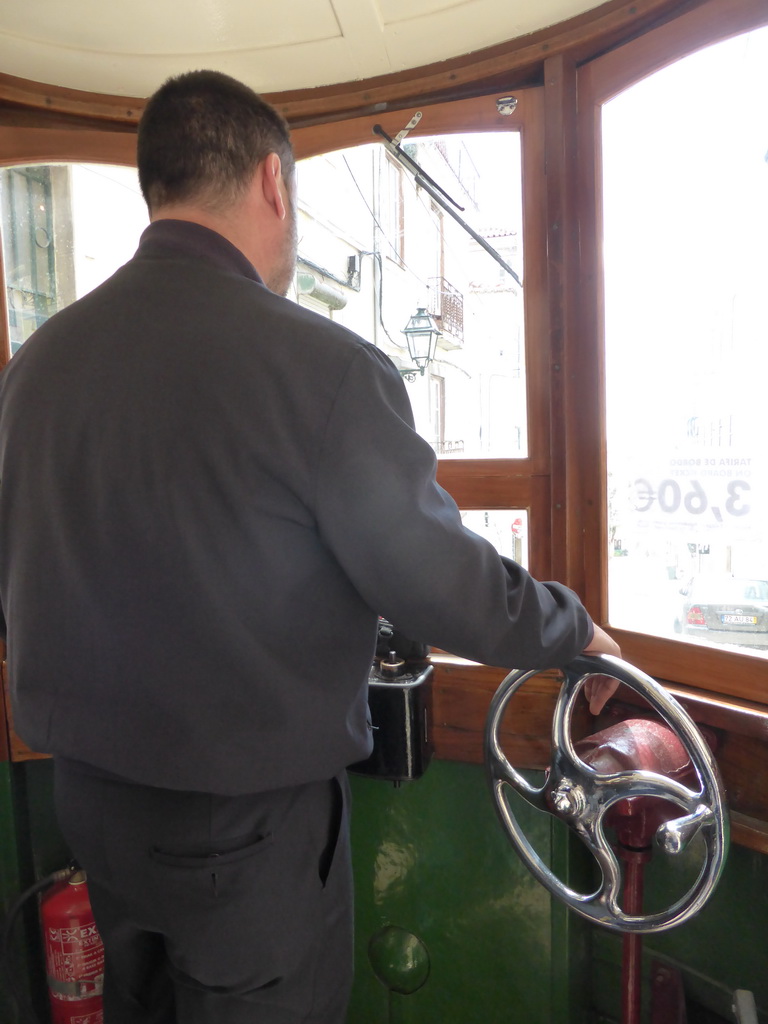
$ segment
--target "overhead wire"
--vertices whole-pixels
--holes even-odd
[[[368,201],[346,157],[342,153],[342,159],[353,182],[373,222],[378,229],[383,239],[390,247],[396,255],[398,261],[421,285],[430,290],[430,285],[406,264],[405,260],[401,258],[398,246],[392,242]],[[377,261],[378,269],[376,288],[376,300],[378,319],[381,327],[391,344],[396,347],[403,348],[402,343],[393,339],[383,319],[383,264],[381,252],[377,250],[360,251],[360,256],[371,256]]]
[[[367,211],[381,238],[394,254],[399,264],[430,293],[434,287],[411,267],[400,254],[400,249],[381,222],[363,190],[347,157],[342,153],[342,160],[353,183]],[[377,262],[376,303],[379,323],[390,343],[402,349],[402,344],[393,339],[383,319],[383,266],[382,255],[380,251],[359,252],[361,256],[372,256]],[[449,233],[442,232],[442,243],[451,257],[453,264],[461,269],[469,280],[472,270],[468,264],[466,251],[456,246]],[[437,208],[433,200],[412,176],[405,175],[410,181],[412,191],[417,201],[432,222]],[[429,142],[429,138],[420,141]],[[472,155],[468,153],[471,160]]]
[[[368,201],[346,157],[342,156],[344,162],[355,186],[360,194],[361,198],[369,213],[373,222],[380,232],[382,237],[392,250],[398,263],[402,265],[416,280],[426,288],[430,288],[429,283],[422,278],[400,255],[399,246],[391,240],[386,230],[380,222]]]

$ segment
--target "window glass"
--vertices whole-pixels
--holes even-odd
[[[11,348],[12,353],[52,314],[80,297],[107,278],[135,253],[140,233],[149,221],[139,188],[137,174],[134,168],[88,164],[24,165],[0,169],[0,223]]]
[[[768,649],[768,451],[765,442],[768,357],[768,127],[764,103],[768,92],[768,27],[704,49],[636,84],[603,106],[604,222],[609,534],[609,615],[612,626],[761,654]]]
[[[334,297],[331,316],[388,353],[405,378],[418,430],[442,458],[523,457],[527,455],[523,298],[521,285],[378,143],[304,159],[298,166],[299,246],[299,294],[303,274],[313,275],[320,289]],[[523,272],[520,136],[514,132],[427,137],[404,141],[401,146],[457,205],[450,207],[496,250],[520,280]],[[420,310],[430,315],[438,338],[429,362],[423,365],[409,350],[403,330]]]
[[[528,513],[524,510],[473,510],[461,512],[463,525],[488,540],[500,554],[512,559],[524,567],[528,568],[529,554]]]

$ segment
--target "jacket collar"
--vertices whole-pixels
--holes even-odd
[[[170,219],[164,219],[150,223],[141,236],[137,256],[152,255],[159,255],[164,252],[209,260],[217,264],[223,269],[234,272],[263,284],[260,275],[243,253],[223,236],[212,230],[194,222]]]

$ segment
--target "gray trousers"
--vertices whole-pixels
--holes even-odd
[[[340,1024],[344,1022],[352,975],[352,896],[348,818],[348,788],[345,774],[330,781],[265,793],[233,797],[155,789],[101,776],[73,762],[57,760],[55,768],[57,814],[64,837],[87,876],[92,906],[106,952],[104,1024]]]

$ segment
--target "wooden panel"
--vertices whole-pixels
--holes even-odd
[[[508,674],[508,670],[478,665],[458,659],[447,658],[436,663],[433,687],[433,739],[436,757],[482,764],[483,758],[483,735],[488,707],[495,691]],[[559,684],[555,674],[542,675],[527,683],[515,700],[515,730],[506,722],[502,731],[505,753],[516,766],[530,768],[546,766],[549,758],[552,711]]]
[[[71,113],[64,113],[48,109],[39,109],[5,103],[0,99],[0,124],[11,127],[82,130],[136,135],[136,122],[119,123],[101,118],[84,116]]]
[[[602,183],[599,157],[600,137],[599,111],[584,90],[584,77],[590,73],[588,66],[578,71],[577,149],[574,170],[579,246],[575,267],[578,302],[573,305],[574,321],[570,357],[574,364],[582,367],[579,380],[582,405],[578,431],[573,438],[569,461],[571,478],[582,466],[590,466],[589,482],[583,487],[581,499],[589,508],[584,511],[581,551],[584,562],[584,600],[595,621],[605,627],[607,618],[607,479],[605,445],[605,402],[602,252]],[[580,523],[571,520],[571,538]]]
[[[766,745],[765,740],[747,737],[735,732],[726,732],[723,736],[722,746],[717,749],[717,759],[726,787],[729,804],[734,810],[768,822],[768,802],[763,772],[757,767],[765,763]]]
[[[630,46],[606,54],[593,62],[590,68],[592,101],[602,103],[633,82],[710,43],[712,39],[726,38],[768,23],[768,4],[763,0],[710,0],[661,28],[648,32]]]
[[[536,482],[525,472],[529,460],[501,460],[491,459],[483,460],[445,459],[438,462],[438,483],[450,492],[461,508],[498,509],[531,507],[537,487]]]
[[[89,131],[75,131],[61,128],[53,129],[38,128],[0,127],[0,164],[76,161],[136,165],[136,143],[134,135]]]
[[[0,100],[25,107],[40,108],[45,111],[54,111],[86,117],[120,122],[135,123],[144,105],[141,99],[89,92],[35,82],[5,74],[0,74]]]
[[[552,558],[554,575],[583,596],[585,592],[582,533],[584,517],[583,495],[588,485],[584,478],[595,462],[593,452],[588,461],[581,458],[582,448],[578,434],[584,421],[584,401],[593,406],[595,393],[592,380],[584,380],[587,369],[574,355],[578,350],[574,336],[579,296],[576,269],[578,265],[579,243],[574,187],[576,161],[576,68],[572,58],[560,55],[545,61],[545,109],[546,193],[547,281],[552,353],[551,393],[551,412],[553,501]]]
[[[552,356],[550,311],[548,285],[549,250],[545,216],[547,171],[545,143],[545,134],[541,127],[545,119],[544,90],[536,89],[526,95],[525,120],[522,128],[523,184],[523,223],[525,347],[529,458],[533,475],[551,472],[551,399]]]
[[[757,741],[764,744],[768,741],[768,707],[751,702],[716,697],[704,691],[688,687],[682,687],[666,681],[660,680],[665,687],[685,708],[698,724],[711,727],[722,732]]]
[[[9,759],[14,762],[32,760],[45,759],[49,755],[34,752],[25,744],[14,730],[13,725],[13,719],[8,682],[7,662],[3,659],[1,672],[2,680],[2,700],[0,704],[0,709],[5,717],[3,734],[6,738],[7,750]]]
[[[617,629],[610,629],[610,633],[620,645],[623,657],[651,676],[669,680],[692,687],[730,695],[738,699],[768,704],[768,663],[764,658],[754,655],[736,653],[690,641],[663,639]]]
[[[412,104],[426,107],[427,111],[421,124],[409,134],[409,139],[420,136],[456,132],[517,131],[527,118],[535,116],[536,90],[517,90],[518,105],[512,115],[504,116],[498,113],[494,94],[485,94],[480,97],[446,103]],[[398,110],[393,112],[379,111],[339,122],[330,121],[326,123],[292,129],[291,136],[296,157],[300,159],[334,150],[380,141],[380,137],[373,133],[373,125],[380,125],[392,138],[402,129],[409,118],[409,113]]]
[[[731,837],[733,842],[768,855],[768,827],[764,822],[736,812],[731,814]]]
[[[576,581],[568,574],[568,559],[566,499],[568,439],[566,425],[566,403],[569,391],[566,387],[568,372],[565,343],[566,327],[570,319],[568,307],[569,270],[566,262],[571,251],[570,237],[572,230],[571,170],[574,132],[571,127],[575,112],[575,66],[572,60],[561,55],[548,58],[545,64],[545,98],[546,206],[545,227],[547,243],[547,286],[552,369],[550,381],[552,494],[553,508],[551,542],[553,571],[557,578],[577,588]]]

